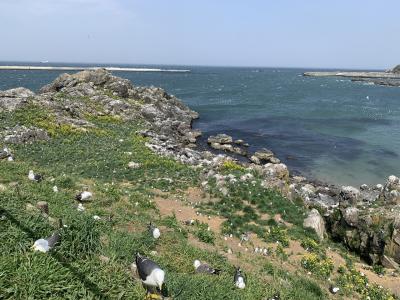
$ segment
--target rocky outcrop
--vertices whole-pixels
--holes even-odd
[[[241,146],[245,147],[245,144],[243,140],[239,140],[233,141],[232,137],[226,134],[216,134],[218,135],[208,137],[207,141],[210,147],[216,150],[220,150],[223,151],[228,152],[242,156],[246,156],[248,152],[244,149],[239,146]]]
[[[102,69],[92,71],[84,71],[74,74],[62,74],[51,83],[41,88],[37,95],[26,89],[21,88],[0,92],[0,111],[10,111],[23,106],[28,103],[42,107],[52,113],[55,120],[58,124],[69,124],[79,129],[94,126],[86,119],[86,115],[99,116],[115,116],[124,120],[142,119],[147,126],[159,134],[166,136],[174,142],[185,145],[193,145],[201,134],[198,130],[192,130],[191,125],[192,121],[197,118],[198,114],[190,109],[174,96],[168,94],[163,89],[152,87],[135,87],[129,80],[114,76],[109,72]],[[9,137],[9,141],[18,142],[25,142],[45,138],[41,132],[24,130],[24,134],[13,135]],[[3,136],[10,134],[3,132]]]

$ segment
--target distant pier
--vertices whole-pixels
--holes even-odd
[[[190,72],[190,70],[184,69],[170,69],[148,68],[135,68],[113,67],[92,67],[58,66],[0,66],[0,70],[24,70],[47,71],[78,71],[89,70],[104,69],[110,71],[133,72],[164,72],[181,73]]]

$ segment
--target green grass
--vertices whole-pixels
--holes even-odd
[[[215,247],[213,251],[201,249],[194,246],[188,240],[189,232],[210,246],[217,245],[219,236],[207,230],[208,225],[200,223],[188,229],[173,216],[161,216],[152,200],[156,190],[178,193],[192,186],[198,186],[200,181],[199,171],[170,159],[157,156],[145,146],[147,140],[136,133],[143,126],[141,122],[129,123],[113,117],[91,117],[90,121],[96,125],[96,129],[85,133],[67,132],[56,126],[50,142],[39,142],[28,145],[14,145],[10,147],[15,157],[14,163],[0,161],[0,183],[7,187],[0,195],[0,299],[144,299],[144,290],[138,280],[133,279],[129,269],[137,252],[151,257],[166,270],[167,277],[166,284],[171,295],[180,295],[176,299],[192,300],[197,299],[261,299],[270,297],[279,291],[282,299],[326,299],[327,295],[316,280],[308,278],[301,273],[291,274],[273,264],[255,263],[252,271],[247,273],[248,282],[245,290],[235,289],[233,283],[234,266]],[[252,231],[266,239],[278,240],[285,246],[289,238],[301,239],[314,236],[301,228],[304,212],[302,207],[289,201],[276,192],[267,190],[249,183],[240,183],[229,186],[229,196],[225,197],[219,193],[213,183],[211,193],[222,200],[200,208],[210,214],[218,213],[227,218],[223,229],[238,236],[245,231]],[[49,215],[56,220],[60,217],[67,226],[61,230],[61,244],[48,254],[34,252],[30,249],[36,239],[50,236],[56,228],[47,218],[36,211],[27,211],[26,204],[34,205],[39,201],[48,201],[50,210]],[[44,121],[53,124],[52,116],[32,105],[27,109],[0,116],[0,127],[21,124],[29,126],[40,126]],[[196,258],[222,270],[221,276],[210,276],[194,274],[193,262]],[[74,199],[76,193],[87,187],[94,195],[93,200],[85,205],[86,209],[83,213],[76,210]],[[146,230],[150,220],[162,228],[161,238],[155,241]],[[274,215],[281,214],[282,218],[293,225],[289,228],[270,219],[261,219],[262,214]],[[45,181],[38,183],[28,181],[27,174],[30,169],[44,175]],[[230,164],[228,170],[240,176],[245,171]],[[130,161],[138,162],[142,166],[137,169],[127,168]],[[276,253],[282,261],[286,260],[283,249]],[[59,193],[51,191],[54,185],[58,185]],[[109,261],[101,261],[100,256],[108,257]],[[98,221],[93,219],[94,214],[102,218]],[[267,225],[273,234],[267,234]]]

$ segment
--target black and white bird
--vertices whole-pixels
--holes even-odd
[[[43,180],[43,176],[40,174],[36,174],[32,171],[34,170],[30,170],[28,174],[28,178],[29,180],[39,182]]]
[[[234,283],[236,287],[240,289],[244,289],[246,284],[245,283],[245,279],[240,268],[241,267],[237,267],[234,276]]]
[[[87,191],[84,191],[79,193],[75,196],[75,200],[79,202],[84,202],[89,200],[93,195],[91,192]]]
[[[279,292],[277,293],[275,293],[272,297],[272,298],[267,299],[269,300],[280,300],[281,299],[280,296]]]
[[[150,224],[148,226],[149,231],[152,236],[154,239],[158,239],[160,236],[160,230],[150,222]]]
[[[195,223],[196,222],[192,219],[191,219],[184,221],[184,224],[188,226],[194,225]]]
[[[59,223],[59,229],[53,233],[50,237],[43,239],[39,239],[35,241],[33,247],[32,245],[32,250],[41,252],[46,253],[52,249],[60,242],[61,238],[60,231],[62,227],[63,229],[62,221],[60,218]]]
[[[158,264],[146,257],[142,256],[137,252],[135,261],[138,273],[143,285],[146,289],[149,294],[155,291],[159,294],[161,293],[162,287],[164,283],[165,277],[165,273]]]
[[[0,152],[0,159],[4,159],[10,157],[11,154],[8,148],[6,147],[1,151]]]
[[[340,290],[339,287],[334,286],[330,286],[329,291],[333,294],[337,294],[339,291]]]
[[[221,271],[222,270],[216,269],[212,267],[207,264],[202,264],[199,260],[195,260],[193,266],[194,264],[195,272],[198,273],[204,273],[208,274],[219,275]]]

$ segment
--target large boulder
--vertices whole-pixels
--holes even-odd
[[[355,207],[348,207],[344,210],[343,215],[343,217],[345,221],[349,226],[353,226],[354,227],[358,226],[359,216],[359,209]]]
[[[324,219],[316,209],[312,209],[308,214],[306,219],[304,220],[303,225],[304,228],[309,228],[314,229],[316,233],[321,240],[323,240],[326,232]]]

